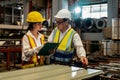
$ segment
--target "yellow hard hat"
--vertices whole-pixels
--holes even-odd
[[[25,21],[30,22],[43,22],[45,19],[42,17],[41,13],[40,13],[36,11],[33,11],[29,13],[27,17],[27,20]]]

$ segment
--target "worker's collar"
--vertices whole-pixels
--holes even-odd
[[[34,36],[31,32],[30,30],[25,34],[29,35],[34,38]],[[41,35],[38,31],[38,36],[42,36]]]
[[[59,32],[62,33],[66,33],[70,28],[71,30],[71,25],[69,25],[69,27],[63,32]]]

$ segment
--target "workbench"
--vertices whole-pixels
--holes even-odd
[[[0,46],[0,52],[6,54],[6,69],[9,70],[10,70],[10,56],[11,58],[10,54],[12,53],[16,54],[14,53],[19,53],[20,55],[22,50],[21,46],[17,45],[19,46]],[[14,65],[15,67],[15,64]]]
[[[32,68],[22,69],[13,71],[5,72],[0,73],[0,80],[80,80],[96,76],[102,74],[103,72],[102,70],[90,69],[86,69],[72,66],[68,66],[56,64],[52,64],[50,65],[40,66]]]

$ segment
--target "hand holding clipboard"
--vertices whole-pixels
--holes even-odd
[[[57,47],[58,47],[59,43],[48,43],[50,42],[47,43],[42,47],[38,53],[38,55],[48,56],[48,55],[52,54]]]

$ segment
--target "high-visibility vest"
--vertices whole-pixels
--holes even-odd
[[[60,42],[59,41],[60,32],[56,27],[54,33],[55,34],[53,40],[53,42],[58,43],[59,42],[60,43],[57,49],[57,53],[54,55],[56,59],[58,59],[59,61],[59,59],[65,61],[66,60],[66,62],[69,57],[70,59],[73,54],[74,48],[72,44],[73,37],[76,32],[76,31],[72,29],[72,28],[68,30],[68,31]],[[67,56],[62,56],[62,55],[66,55]],[[64,59],[65,59],[65,60],[64,60]]]
[[[27,35],[28,37],[29,42],[31,47],[32,48],[36,47],[36,44],[33,38],[29,35]],[[34,63],[37,63],[38,62],[38,58],[37,54],[34,54],[31,58],[31,60],[30,61]],[[42,35],[40,39],[41,44],[44,44],[44,35]],[[40,56],[41,59],[40,60],[42,63],[43,56]]]
[[[73,51],[72,43],[73,35],[77,32],[75,31],[71,28],[71,29],[68,30],[68,31],[60,42],[60,43],[57,49],[61,51],[65,51],[69,52]],[[57,30],[54,37],[54,41],[52,42],[59,43],[59,40],[60,32],[57,28]]]

